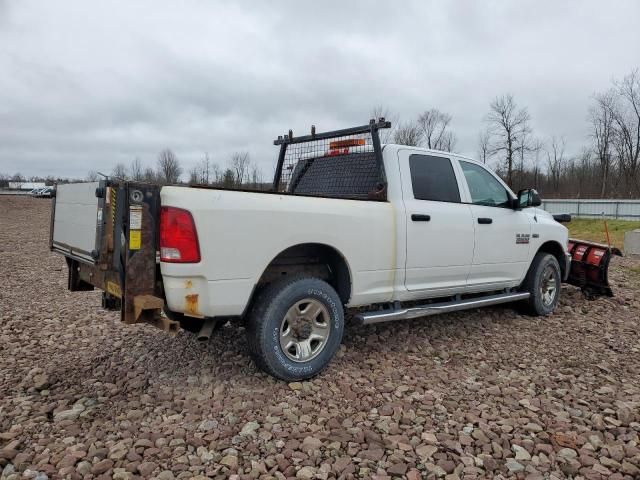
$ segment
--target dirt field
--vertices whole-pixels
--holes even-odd
[[[0,468],[3,478],[131,478],[135,477],[180,478],[409,478],[640,478],[640,261],[616,260],[612,274],[616,298],[587,301],[572,287],[565,288],[558,312],[546,319],[524,317],[508,306],[375,327],[348,327],[339,356],[326,372],[312,381],[286,385],[256,370],[246,353],[243,329],[227,325],[206,345],[198,344],[192,334],[182,333],[174,339],[149,326],[121,326],[116,313],[101,311],[99,293],[67,292],[65,259],[47,252],[50,201],[0,196]]]

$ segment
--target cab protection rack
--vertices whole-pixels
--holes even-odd
[[[391,122],[386,121],[384,117],[380,117],[377,121],[375,119],[371,119],[369,124],[360,126],[319,133],[316,133],[315,125],[312,125],[311,130],[311,134],[306,136],[294,137],[291,129],[287,134],[279,136],[274,142],[274,145],[279,145],[300,143],[312,141],[353,135],[371,132],[381,129],[391,127]]]
[[[379,131],[391,127],[391,123],[382,117],[378,119],[371,119],[368,124],[349,128],[318,133],[313,125],[309,135],[295,137],[291,129],[287,134],[279,136],[273,143],[280,148],[272,188],[274,192],[306,194],[329,197],[371,199],[370,190],[381,189],[386,185]],[[326,182],[320,182],[313,186],[308,185],[304,188],[300,188],[297,182],[310,169],[316,171],[306,176],[324,177]],[[355,171],[350,170],[349,163],[354,163],[357,158],[360,162]]]

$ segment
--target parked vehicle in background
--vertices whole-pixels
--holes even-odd
[[[34,197],[39,198],[51,198],[53,194],[54,187],[50,186],[40,189],[33,194]]]
[[[378,130],[390,126],[383,118],[360,127],[296,137],[291,132],[273,142],[280,148],[272,192],[233,191],[208,187],[160,186],[116,180],[58,186],[52,213],[51,248],[67,257],[70,290],[103,289],[103,307],[120,309],[124,323],[148,322],[171,332],[181,327],[198,333],[200,339],[208,339],[214,327],[230,320],[245,322],[249,350],[257,365],[272,376],[289,381],[313,377],[330,363],[342,340],[345,308],[359,307],[355,319],[363,324],[406,319],[509,302],[519,302],[531,315],[549,315],[558,305],[561,282],[569,277],[568,230],[540,207],[536,190],[526,189],[514,194],[500,178],[482,164],[455,154],[399,145],[380,145]]]
[[[40,191],[45,190],[43,189],[47,187],[40,187],[32,189],[29,193],[30,195],[35,197],[36,196],[37,196]]]

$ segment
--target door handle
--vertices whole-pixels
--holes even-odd
[[[411,220],[414,221],[430,221],[431,218],[430,215],[420,214],[412,214],[411,216]]]
[[[477,221],[478,221],[478,224],[492,224],[493,221],[492,218],[480,217],[479,217]]]

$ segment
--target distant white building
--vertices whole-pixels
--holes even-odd
[[[19,182],[11,181],[7,183],[9,189],[18,190],[32,190],[36,188],[43,188],[46,186],[45,182]]]

